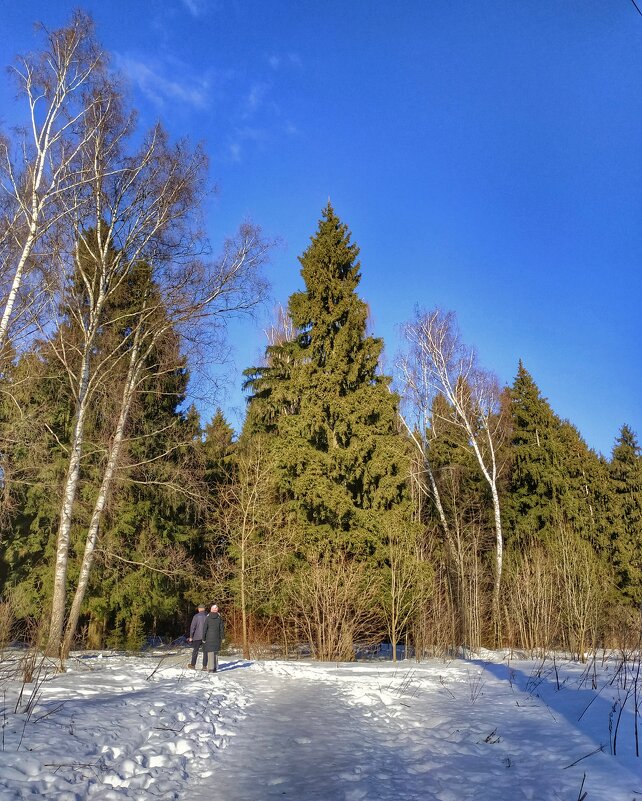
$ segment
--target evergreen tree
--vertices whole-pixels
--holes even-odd
[[[235,471],[238,448],[234,438],[234,430],[228,423],[222,411],[217,409],[212,419],[205,427],[199,449],[207,495],[207,507],[205,519],[204,536],[198,538],[192,550],[192,556],[199,565],[215,566],[210,577],[205,570],[203,580],[206,586],[194,586],[191,597],[195,603],[202,600],[202,592],[220,594],[224,585],[224,577],[226,573],[225,556],[228,543],[225,528],[221,523],[221,508],[227,501],[230,486],[235,480]],[[215,575],[216,581],[211,580]]]
[[[280,489],[303,533],[303,545],[315,545],[320,551],[340,549],[357,556],[373,552],[380,537],[379,515],[404,499],[407,465],[403,442],[397,433],[396,398],[389,390],[390,379],[376,373],[383,345],[381,340],[367,335],[367,306],[356,293],[360,278],[357,246],[351,243],[351,234],[328,203],[311,244],[300,258],[305,290],[291,295],[288,308],[294,331],[294,337],[267,348],[267,366],[248,372],[251,395],[246,430],[270,432],[279,474]]]
[[[505,507],[506,511],[508,541],[520,546],[551,537],[555,522],[556,510],[564,491],[565,479],[563,469],[564,456],[559,436],[561,422],[539,390],[533,379],[520,360],[517,375],[511,390],[512,439],[511,443],[512,467]]]
[[[98,558],[92,573],[85,609],[89,616],[91,633],[98,632],[94,647],[104,643],[105,636],[124,625],[128,634],[144,620],[146,631],[163,632],[163,626],[175,631],[177,619],[195,577],[194,556],[202,553],[202,535],[198,505],[193,497],[202,468],[201,464],[198,415],[193,409],[181,410],[189,374],[185,370],[178,370],[149,386],[142,395],[131,429],[133,435],[127,458],[134,466],[127,468],[105,521]]]
[[[512,429],[511,454],[512,471],[507,491],[506,509],[508,525],[509,543],[519,548],[556,539],[559,535],[561,525],[570,525],[604,560],[607,556],[606,513],[608,505],[608,476],[606,463],[588,447],[575,427],[567,421],[562,421],[552,410],[547,400],[542,397],[533,379],[520,361],[518,373],[511,391],[511,407]]]
[[[642,460],[640,447],[634,432],[624,424],[616,441],[609,468],[612,506],[609,517],[609,528],[618,587],[624,596],[638,605],[642,602]]]
[[[234,449],[234,430],[228,423],[223,413],[219,407],[212,419],[205,427],[202,449],[204,461],[205,477],[210,494],[215,495],[219,486],[229,481],[233,470],[232,461]]]
[[[127,426],[127,437],[107,512],[103,521],[96,563],[83,613],[89,613],[93,646],[100,646],[111,626],[125,625],[129,636],[146,616],[146,624],[171,617],[181,608],[183,596],[190,581],[189,554],[198,535],[194,499],[205,488],[197,486],[202,477],[198,416],[193,411],[182,410],[189,376],[180,355],[180,339],[170,326],[147,356],[153,368],[139,386]],[[29,420],[30,432],[21,433],[22,447],[13,450],[10,468],[13,499],[2,570],[20,616],[40,614],[51,600],[56,528],[72,432],[74,398],[66,373],[78,368],[74,346],[79,336],[74,316],[62,308],[63,322],[49,340],[38,342],[18,362],[11,375],[12,393],[21,392],[19,411],[14,404],[2,404],[2,430],[6,438],[23,417]],[[123,328],[131,325],[144,294],[154,293],[148,269],[140,262],[133,267],[106,304],[106,322],[98,334],[92,359],[109,362],[108,379],[89,409],[85,429],[86,454],[83,460],[72,526],[68,584],[73,589],[77,580],[86,534],[101,481],[126,373],[127,336]],[[65,341],[65,362],[59,358],[58,343]]]
[[[205,494],[198,413],[192,408],[184,409],[189,373],[180,352],[180,337],[173,327],[166,324],[165,310],[145,265],[137,264],[112,302],[114,319],[132,325],[146,297],[154,300],[154,314],[161,322],[159,334],[148,349],[129,413],[116,475],[109,492],[111,503],[101,524],[99,564],[94,567],[85,607],[93,621],[100,620],[99,631],[125,625],[128,641],[139,630],[143,619],[156,630],[159,621],[167,621],[180,609],[184,595],[194,577],[189,555],[199,540],[198,528],[199,506]],[[105,339],[108,353],[127,348],[126,332],[113,331],[114,344]],[[126,368],[124,364],[114,377],[120,398]],[[105,417],[103,428],[113,436],[114,413]]]
[[[568,523],[580,534],[581,538],[589,543],[597,555],[604,561],[608,561],[608,544],[606,536],[606,515],[609,503],[608,472],[606,462],[590,449],[576,428],[569,421],[563,421],[559,428],[559,436],[563,457],[562,466],[565,482],[559,504],[559,518]]]
[[[3,454],[3,494],[2,547],[0,569],[0,584],[3,594],[10,588],[17,616],[39,615],[51,594],[51,563],[56,525],[60,502],[60,489],[64,476],[71,421],[71,403],[63,377],[53,369],[41,347],[37,346],[22,355],[15,365],[3,374],[0,401],[0,426]]]

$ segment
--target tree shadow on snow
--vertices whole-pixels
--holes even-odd
[[[587,676],[578,687],[579,677],[566,675],[562,665],[547,661],[536,667],[529,673],[510,664],[471,660],[471,664],[477,665],[500,680],[508,683],[523,695],[521,699],[516,697],[516,702],[533,699],[545,704],[554,715],[563,717],[578,730],[595,741],[597,746],[602,746],[604,753],[610,753],[613,747],[613,737],[617,725],[617,755],[631,755],[634,745],[634,714],[632,693],[623,708],[626,692],[610,685],[614,674],[598,676],[597,688],[593,688]]]
[[[219,663],[218,672],[221,672],[238,669],[245,668],[252,666],[253,662],[241,659],[235,661],[223,663]]]

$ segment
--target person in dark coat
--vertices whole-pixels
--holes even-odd
[[[224,623],[222,618],[219,614],[217,605],[212,605],[210,613],[206,616],[204,625],[203,636],[203,647],[204,651],[203,660],[203,670],[207,670],[208,659],[208,655],[212,654],[213,659],[212,668],[209,672],[216,672],[218,667],[217,656],[224,638]]]
[[[206,618],[205,605],[199,605],[197,613],[193,617],[190,627],[190,634],[188,640],[193,646],[191,661],[188,667],[195,670],[198,653],[204,637],[203,632]],[[205,669],[207,664],[207,656],[204,650],[203,657],[203,669]]]

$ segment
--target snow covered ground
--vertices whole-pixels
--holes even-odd
[[[217,675],[186,670],[188,651],[134,657],[110,653],[75,654],[63,675],[44,665],[40,680],[24,686],[14,678],[17,652],[6,653],[0,662],[0,698],[2,729],[0,748],[0,801],[43,798],[55,801],[173,799],[196,801],[357,801],[405,799],[411,801],[558,801],[642,801],[642,759],[635,756],[635,700],[631,666],[612,660],[589,667],[566,661],[518,660],[505,653],[487,653],[467,659],[398,663],[321,664],[310,662],[253,662],[223,658]]]

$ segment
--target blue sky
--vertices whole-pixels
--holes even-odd
[[[629,0],[510,0],[468,1],[298,0],[128,0],[83,3],[96,19],[99,37],[127,79],[143,125],[162,119],[172,134],[205,142],[219,193],[208,209],[209,232],[215,245],[247,217],[283,242],[273,255],[270,273],[275,304],[302,286],[297,256],[306,248],[328,196],[361,248],[362,278],[360,293],[371,307],[373,333],[384,338],[389,371],[399,345],[399,325],[412,316],[414,304],[455,310],[465,340],[477,347],[482,363],[511,384],[520,357],[557,413],[575,424],[591,446],[608,455],[621,425],[628,422],[642,439],[642,335],[639,310],[642,299],[642,18]],[[66,22],[77,3],[0,0],[0,63],[10,64],[15,53],[38,46],[32,23],[39,18],[52,28]],[[237,428],[242,416],[240,372],[261,359],[269,309],[258,319],[229,327],[234,351],[227,396],[220,401]],[[0,117],[13,120],[12,95],[4,82],[0,89]]]

